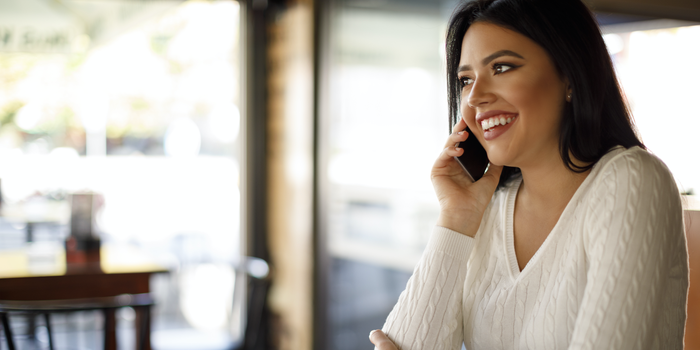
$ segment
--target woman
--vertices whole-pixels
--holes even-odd
[[[671,174],[660,160],[648,152],[636,136],[597,24],[581,0],[477,0],[461,5],[450,20],[447,39],[448,85],[453,132],[433,167],[432,180],[442,210],[426,251],[383,329],[369,336],[378,349],[459,349],[463,341],[467,349],[682,349],[688,282],[687,254],[679,192]],[[473,183],[453,158],[467,152],[455,144],[475,136],[486,150],[491,164],[484,177]]]

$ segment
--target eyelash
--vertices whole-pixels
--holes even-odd
[[[494,63],[491,70],[496,71],[497,67],[500,68],[507,67],[509,68],[508,70],[495,74],[501,74],[506,72],[516,67],[515,65],[507,63]]]
[[[494,73],[494,75],[499,75],[518,67],[520,67],[513,64],[507,63],[494,63],[491,68]],[[468,84],[464,81],[467,79],[473,80],[472,78],[468,77],[462,77],[458,78],[458,80],[462,88],[463,88],[472,83]],[[498,72],[496,72],[498,68],[502,68],[504,67],[508,67],[508,69],[504,71]]]

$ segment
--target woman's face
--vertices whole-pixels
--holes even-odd
[[[522,167],[534,165],[555,155],[558,160],[559,125],[567,93],[567,84],[560,77],[549,56],[544,49],[530,39],[516,32],[493,24],[477,22],[471,25],[463,39],[458,74],[462,88],[460,109],[465,122],[487,151],[490,161],[495,164]]]

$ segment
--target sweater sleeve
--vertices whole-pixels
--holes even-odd
[[[468,259],[474,244],[474,239],[443,227],[436,227],[433,231],[429,243],[398,301],[389,315],[382,329],[400,350],[460,349],[462,342],[462,294],[466,273]]]
[[[606,165],[594,186],[594,198],[587,212],[583,241],[588,263],[586,286],[575,324],[570,349],[682,349],[688,281],[688,264],[680,196],[671,174],[662,162],[652,155],[640,149],[620,154]]]

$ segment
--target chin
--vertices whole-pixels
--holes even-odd
[[[510,157],[509,157],[501,152],[496,151],[492,150],[488,150],[487,153],[488,158],[490,163],[494,165],[503,166],[509,166],[509,163]]]

